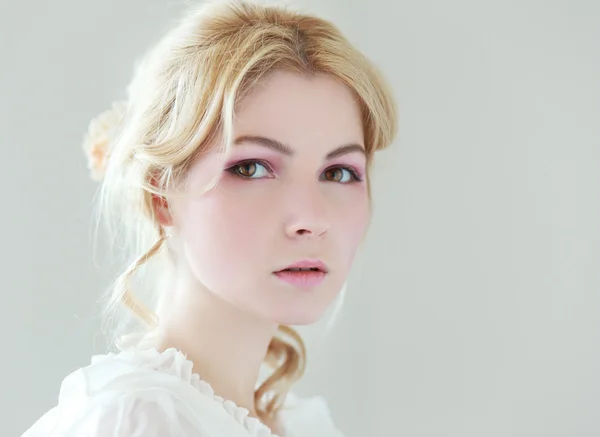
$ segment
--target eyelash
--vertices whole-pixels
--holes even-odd
[[[244,176],[240,174],[236,171],[240,166],[251,164],[258,164],[264,167],[269,173],[273,173],[271,166],[265,162],[260,160],[244,160],[246,161],[241,161],[225,169],[226,171],[234,176],[244,180],[261,179],[264,178],[255,178]],[[343,184],[347,184],[358,183],[363,181],[357,170],[352,167],[343,165],[336,165],[338,166],[333,166],[326,169],[322,172],[324,173],[331,170],[340,169],[348,171],[351,175],[351,181],[347,182],[337,182]]]

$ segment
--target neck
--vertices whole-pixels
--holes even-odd
[[[178,275],[170,282],[167,308],[159,313],[160,325],[158,349],[163,350],[173,347],[183,352],[194,363],[194,372],[211,385],[217,395],[249,410],[253,416],[257,416],[254,400],[255,387],[264,358],[270,342],[277,329],[277,324],[259,318],[240,309],[206,289],[203,285],[185,275]]]

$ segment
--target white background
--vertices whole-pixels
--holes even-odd
[[[343,313],[325,343],[311,351],[308,374],[298,390],[326,395],[337,423],[348,437],[383,435],[419,437],[516,436],[600,436],[600,189],[600,2],[592,0],[504,0],[500,1],[446,0],[307,0],[293,4],[336,22],[356,45],[380,65],[393,84],[400,109],[400,133],[393,147],[379,156],[375,165],[374,219],[367,243],[352,276]],[[56,403],[61,378],[103,349],[95,300],[112,276],[94,264],[91,241],[91,208],[96,185],[90,181],[80,145],[89,120],[122,96],[135,60],[180,15],[180,1],[118,0],[3,1],[0,5],[0,87],[1,207],[0,382],[0,436],[19,435],[38,417]]]

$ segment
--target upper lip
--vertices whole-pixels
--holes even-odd
[[[314,268],[326,273],[328,272],[327,266],[322,261],[318,260],[302,260],[283,268],[279,271],[288,269],[299,268]]]

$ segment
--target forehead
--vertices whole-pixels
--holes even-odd
[[[333,148],[345,143],[363,143],[363,133],[362,120],[358,103],[350,89],[335,79],[325,74],[305,75],[284,71],[276,71],[262,80],[238,103],[233,127],[236,135],[251,134],[268,136],[290,145],[295,148],[303,148],[310,145],[328,148]]]

